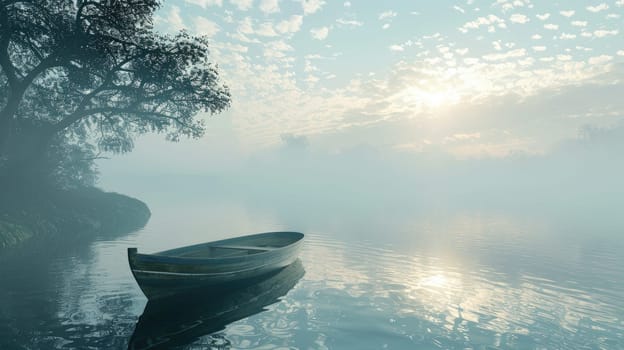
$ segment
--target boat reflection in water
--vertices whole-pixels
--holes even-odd
[[[184,296],[179,299],[149,301],[138,321],[127,349],[154,349],[167,348],[189,344],[195,341],[199,338],[223,330],[228,324],[267,310],[264,308],[277,302],[292,289],[303,276],[305,271],[300,260],[296,260],[293,264],[269,275],[251,281],[234,289],[217,291],[211,290],[203,294],[195,294],[191,296]]]

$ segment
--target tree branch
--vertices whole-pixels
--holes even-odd
[[[188,128],[193,128],[193,126],[183,121],[183,120],[161,112],[140,110],[136,108],[137,103],[136,103],[129,107],[101,107],[84,110],[78,110],[68,116],[52,126],[52,130],[55,132],[59,132],[66,129],[76,122],[88,116],[98,114],[109,113],[130,114],[140,116],[150,117],[150,116],[174,121],[179,124]]]
[[[8,48],[11,36],[6,26],[1,34],[0,41],[0,66],[6,75],[9,86],[13,89],[17,88],[19,84],[15,71],[15,68],[12,63],[9,56],[8,52]],[[6,10],[4,7],[0,13],[0,22],[5,23],[4,27],[5,26],[8,24],[8,20]]]

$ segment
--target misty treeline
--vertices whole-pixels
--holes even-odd
[[[0,185],[7,186],[32,183],[46,183],[63,187],[73,187],[93,184],[96,176],[94,161],[102,152],[123,153],[133,150],[133,140],[137,135],[150,132],[163,133],[167,139],[175,141],[182,136],[199,138],[205,130],[204,122],[197,114],[201,112],[217,113],[228,107],[230,102],[230,90],[220,81],[217,67],[209,61],[208,41],[205,37],[192,36],[185,32],[172,35],[159,34],[153,28],[153,16],[160,2],[153,0],[0,0]]]

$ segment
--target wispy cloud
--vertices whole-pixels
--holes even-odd
[[[289,33],[294,33],[298,32],[301,28],[303,21],[303,16],[299,15],[292,15],[289,19],[280,21],[275,27],[278,32],[282,34]]]
[[[392,19],[393,18],[397,16],[397,12],[391,10],[387,10],[379,14],[378,19],[383,21],[384,20]]]
[[[327,27],[321,27],[319,28],[314,28],[310,30],[311,35],[314,39],[319,40],[325,40],[328,36],[329,32],[329,28]]]
[[[262,36],[269,37],[274,37],[278,35],[276,31],[274,30],[273,25],[271,22],[265,22],[258,25],[255,30],[255,34]]]
[[[595,13],[606,10],[610,7],[605,3],[601,3],[601,4],[594,6],[587,6],[586,9],[591,12]]]
[[[576,34],[564,33],[562,33],[559,37],[559,39],[564,40],[572,40],[577,38]]]
[[[465,33],[471,29],[477,29],[483,26],[487,27],[490,32],[495,31],[495,26],[502,28],[506,27],[504,20],[500,18],[495,15],[489,15],[485,17],[480,17],[473,21],[470,21],[464,24],[459,30]]]
[[[540,20],[544,21],[548,19],[550,17],[550,13],[546,13],[542,14],[537,14],[536,17]]]
[[[301,0],[301,4],[305,15],[312,14],[316,13],[318,11],[322,8],[326,1],[322,0]],[[349,5],[350,7],[350,2]]]
[[[263,13],[268,14],[276,13],[280,11],[279,2],[279,0],[261,0],[259,7],[259,8]]]
[[[616,70],[624,55],[617,40],[621,34],[619,23],[614,16],[621,0],[604,2],[614,9],[609,13],[601,3],[549,5],[529,1],[497,0],[491,6],[463,1],[455,7],[434,2],[430,6],[436,6],[462,21],[458,28],[450,22],[423,22],[419,35],[402,27],[392,28],[392,32],[367,29],[360,18],[371,18],[382,29],[414,10],[384,5],[394,9],[383,11],[341,1],[337,8],[329,1],[296,0],[288,2],[279,0],[187,0],[188,6],[165,5],[157,19],[157,27],[167,31],[183,29],[211,36],[212,54],[235,98],[231,111],[233,128],[244,142],[263,144],[275,142],[283,132],[305,135],[318,135],[366,126],[374,130],[376,124],[406,120],[436,118],[448,109],[484,105],[511,95],[521,99],[539,96],[545,91],[554,91],[584,84],[606,85],[621,80]],[[490,134],[472,125],[462,130],[452,130],[439,137],[423,137],[438,145],[479,142],[479,147],[464,147],[462,152],[499,152],[497,146],[488,147]],[[372,59],[351,64],[355,54],[360,55],[369,42],[384,43]],[[548,136],[526,133],[526,139],[544,139]],[[226,12],[224,16],[213,16],[211,10]],[[565,118],[561,117],[559,126],[565,127]],[[470,34],[457,38],[457,31]],[[593,15],[589,7],[597,9],[598,15]],[[205,12],[198,6],[214,8]],[[493,119],[486,123],[500,123]]]
[[[514,14],[510,17],[510,21],[514,23],[518,23],[523,24],[529,22],[529,18],[527,16],[520,14]]]
[[[614,36],[618,34],[620,32],[617,30],[597,30],[593,32],[594,36],[601,38],[609,36]]]
[[[350,19],[340,18],[336,20],[336,22],[338,25],[350,27],[359,27],[363,26],[364,23],[360,21],[354,19]]]
[[[575,13],[575,11],[573,10],[567,10],[563,11],[560,11],[560,14],[565,17],[572,17]]]
[[[196,16],[194,21],[196,32],[201,35],[205,35],[209,37],[213,36],[220,31],[220,26],[216,24],[216,23],[205,18],[200,16]]]
[[[252,8],[253,6],[253,0],[229,0],[230,3],[236,6],[239,10],[244,11],[246,11]]]
[[[202,7],[205,8],[212,6],[216,6],[220,7],[224,4],[222,0],[185,0],[186,3],[197,5]]]
[[[594,65],[601,65],[609,62],[613,60],[613,57],[609,55],[602,55],[598,56],[590,57],[588,60],[589,64]]]

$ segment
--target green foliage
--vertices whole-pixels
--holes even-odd
[[[219,113],[230,105],[229,89],[220,82],[217,67],[209,61],[208,40],[204,37],[192,36],[183,31],[175,35],[162,35],[152,29],[152,17],[160,2],[153,0],[33,0],[4,0],[0,4],[0,161],[0,169],[9,169],[32,156],[33,160],[50,167],[44,172],[60,181],[68,184],[93,180],[93,158],[101,151],[117,153],[131,152],[136,135],[151,132],[163,133],[168,140],[176,141],[182,136],[198,138],[203,135],[206,126],[197,113]],[[31,146],[24,143],[30,139],[37,139]],[[40,161],[43,152],[48,161]],[[68,179],[76,171],[80,174]]]
[[[55,238],[61,235],[78,239],[85,238],[90,238],[97,234],[111,235],[130,232],[144,226],[148,221],[151,214],[145,203],[133,198],[114,193],[107,193],[95,188],[82,188],[63,190],[39,184],[31,186],[27,189],[10,189],[4,192],[0,200],[0,255],[3,248],[14,246],[35,236]]]

